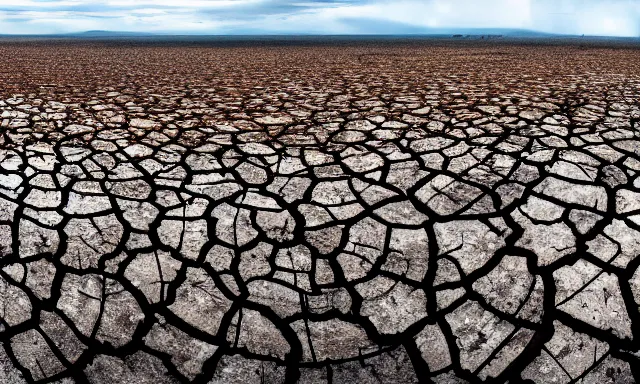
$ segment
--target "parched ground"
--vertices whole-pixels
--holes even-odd
[[[618,42],[561,41],[343,40],[330,38],[281,42],[118,40],[0,40],[0,382],[111,383],[461,383],[633,383],[640,373],[640,48]]]

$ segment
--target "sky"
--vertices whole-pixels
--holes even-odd
[[[553,33],[640,37],[640,0],[92,0],[0,0],[0,34],[53,34],[99,30],[181,34],[393,34],[426,33],[430,31],[459,28],[496,28],[523,29]]]

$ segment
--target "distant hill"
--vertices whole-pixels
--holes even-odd
[[[494,36],[517,37],[544,37],[559,36],[559,35],[523,29],[480,28],[463,28],[457,29],[440,29],[434,30],[442,34],[446,34],[468,36]]]
[[[495,37],[499,36],[508,37],[549,37],[557,35],[530,30],[522,29],[488,28],[433,28],[411,25],[402,23],[386,22],[382,23],[377,20],[347,19],[341,19],[342,22],[348,24],[354,31],[348,35],[396,35],[400,36],[405,35],[414,35],[460,37],[490,36]],[[174,36],[187,36],[190,34],[160,34],[139,32],[96,30],[57,35],[60,36],[86,38],[106,38],[129,37]],[[238,31],[228,31],[232,33],[214,36],[236,36],[240,35],[249,36],[271,36],[294,35],[299,36],[296,34],[284,33],[264,34],[257,30],[242,30]],[[315,35],[314,34],[301,34],[300,36],[308,35],[313,36]],[[191,35],[204,37],[208,35]]]
[[[569,35],[555,34],[523,29],[495,28],[431,28],[396,22],[386,22],[378,25],[379,19],[365,19],[345,18],[339,20],[351,27],[349,33],[341,34],[330,34],[314,33],[298,34],[285,31],[270,31],[266,33],[260,30],[250,30],[244,29],[230,30],[220,34],[160,33],[152,33],[123,31],[93,30],[71,33],[44,34],[13,35],[0,33],[0,38],[61,39],[102,39],[106,40],[135,39],[140,38],[145,41],[204,42],[270,41],[281,40],[291,42],[297,42],[347,40],[408,38],[423,38],[472,40],[509,38],[514,39],[554,39],[559,38],[601,40],[613,40],[635,41],[639,38],[624,38],[600,36]]]
[[[343,18],[339,20],[349,26],[351,30],[348,34],[333,35],[312,33],[298,34],[285,31],[270,31],[269,33],[259,30],[244,29],[227,31],[221,34],[157,33],[99,30],[92,30],[80,32],[40,35],[36,34],[30,35],[10,35],[0,34],[0,36],[7,37],[77,38],[79,39],[88,38],[102,39],[147,37],[162,38],[191,38],[199,40],[210,38],[235,40],[236,39],[271,39],[276,37],[293,39],[305,37],[319,38],[340,37],[388,37],[417,36],[451,38],[498,38],[502,37],[521,38],[534,38],[567,37],[569,35],[560,35],[523,29],[489,28],[431,28],[396,22],[381,21],[376,19]]]
[[[111,37],[130,37],[153,36],[156,34],[139,32],[117,31],[95,30],[91,30],[87,31],[75,33],[64,34],[64,36],[89,38],[92,37],[104,38]]]
[[[526,29],[514,29],[492,28],[455,28],[457,29],[445,30],[440,30],[441,33],[448,32],[447,34],[469,36],[488,36],[523,37],[543,37],[560,36],[550,33],[533,31]]]
[[[559,35],[523,29],[499,28],[465,28],[443,27],[427,27],[399,22],[392,22],[375,19],[349,18],[343,18],[339,21],[351,28],[355,34],[363,34],[416,35],[451,37],[455,35],[463,37],[487,36],[520,37],[550,37]]]

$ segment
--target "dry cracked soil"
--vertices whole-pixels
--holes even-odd
[[[640,49],[632,44],[602,41],[455,41],[446,39],[237,41],[81,40],[2,39],[0,47],[0,383],[306,383],[633,383],[640,373]]]

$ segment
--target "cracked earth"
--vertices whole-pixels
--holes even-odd
[[[327,44],[221,45],[7,40],[0,43],[0,379],[4,383],[459,383],[633,383],[638,376],[640,323],[640,50],[625,46],[421,41]]]

